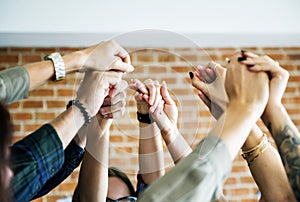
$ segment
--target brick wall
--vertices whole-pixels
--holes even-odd
[[[161,81],[165,80],[173,96],[178,104],[180,114],[179,123],[180,130],[188,142],[193,147],[205,136],[213,123],[213,119],[210,115],[206,107],[200,101],[190,83],[188,72],[193,70],[196,64],[201,64],[205,65],[208,61],[213,60],[223,64],[226,57],[231,55],[241,49],[228,47],[230,48],[191,48],[169,49],[161,48],[149,49],[127,48],[130,53],[135,70],[133,73],[125,75],[124,79],[130,82],[130,78],[138,78],[144,80],[148,78],[152,78]],[[67,101],[73,98],[83,74],[77,73],[72,75],[68,75],[66,80],[55,83],[50,83],[30,92],[30,96],[28,99],[9,105],[9,109],[13,117],[15,132],[14,141],[19,140],[39,127],[43,124],[51,120],[64,110]],[[138,125],[135,114],[136,110],[132,91],[128,89],[127,108],[126,113],[122,118],[115,120],[111,130],[110,161],[110,165],[119,167],[129,175],[134,183],[136,182],[135,175],[138,169],[137,159],[138,147]],[[283,101],[292,119],[300,130],[300,100],[299,96],[300,90],[300,47],[272,48],[256,47],[241,47],[244,49],[250,50],[260,54],[267,54],[277,61],[290,72],[290,77],[288,86]],[[230,201],[255,201],[257,189],[245,162],[241,157],[237,157],[234,161],[232,171],[224,187],[224,192]],[[0,49],[0,70],[18,65],[39,61],[47,54],[58,51],[64,54],[78,49],[61,47],[53,48],[15,48],[5,47]],[[48,202],[53,202],[60,198],[71,196],[77,182],[79,168],[61,184],[46,196],[35,201]],[[166,151],[165,157],[167,170],[173,166],[171,158]],[[261,123],[259,124],[266,130]]]

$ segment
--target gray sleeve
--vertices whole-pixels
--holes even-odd
[[[30,84],[30,79],[28,73],[24,67],[16,67],[1,71],[0,72],[0,101],[5,102],[3,103],[9,104],[28,97],[29,86]]]
[[[163,177],[151,184],[139,198],[139,201],[193,201],[199,201],[204,202],[215,201],[220,196],[222,189],[224,183],[231,170],[232,163],[228,149],[221,139],[214,136],[208,136],[201,141],[192,153],[181,161]]]

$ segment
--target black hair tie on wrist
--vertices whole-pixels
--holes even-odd
[[[143,123],[152,124],[154,121],[150,114],[146,113],[148,114],[143,114],[139,112],[137,112],[137,117],[138,121]]]

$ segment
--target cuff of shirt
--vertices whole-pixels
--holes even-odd
[[[228,176],[231,171],[232,165],[232,163],[229,151],[227,147],[221,139],[213,135],[209,135],[203,139],[195,149],[195,153],[196,151],[199,155],[199,158],[209,159],[207,162],[211,165],[216,175],[216,179],[218,179],[217,186],[218,184],[217,189],[215,193],[215,197],[218,198],[222,193],[222,188],[224,183]]]
[[[9,104],[28,97],[28,93],[30,84],[30,79],[28,73],[24,67],[15,67],[2,71],[1,70],[0,79],[0,89],[1,89],[0,93],[0,97],[1,101],[3,101],[7,104]]]

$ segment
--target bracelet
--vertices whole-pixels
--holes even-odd
[[[137,112],[137,118],[139,122],[143,123],[152,124],[154,121],[150,114],[146,113],[148,114],[143,114],[139,112]]]
[[[91,118],[88,113],[85,107],[84,106],[79,100],[75,99],[76,100],[70,100],[66,107],[67,109],[73,105],[74,105],[79,108],[84,117],[85,121],[85,125],[89,124],[90,122],[91,124]]]
[[[66,74],[66,72],[64,62],[60,54],[61,53],[55,52],[53,53],[51,53],[51,54],[44,57],[44,60],[51,60],[53,62],[55,73],[55,75],[52,80],[55,81],[59,81],[65,78]]]
[[[255,159],[267,149],[269,145],[268,143],[268,139],[266,134],[263,134],[263,138],[261,142],[259,144],[252,148],[248,150],[242,152],[241,156],[247,161],[249,167]]]

